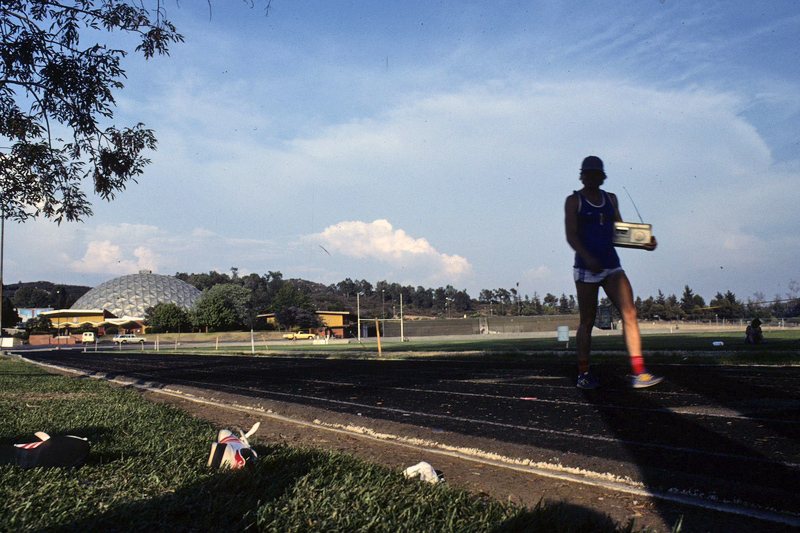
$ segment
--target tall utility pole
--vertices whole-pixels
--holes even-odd
[[[401,342],[405,342],[404,332],[403,313],[403,295],[401,291],[400,296],[400,330]]]
[[[360,324],[361,320],[360,313],[360,292],[358,292],[357,295],[357,338],[360,345],[361,341],[361,328]]]

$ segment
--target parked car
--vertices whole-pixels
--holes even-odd
[[[114,342],[122,344],[133,343],[140,343],[144,344],[146,342],[146,338],[138,336],[134,334],[118,334],[114,336],[113,341]]]
[[[313,340],[317,339],[317,335],[312,333],[308,333],[301,330],[300,331],[288,333],[283,335],[284,339],[294,340],[299,339],[308,339]]]

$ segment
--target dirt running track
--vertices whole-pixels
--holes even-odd
[[[574,365],[531,361],[409,360],[337,360],[284,357],[236,357],[157,355],[136,351],[102,354],[63,350],[22,352],[28,360],[75,369],[86,375],[152,388],[149,396],[176,404],[225,428],[267,419],[256,436],[264,440],[329,447],[401,468],[425,460],[444,472],[449,483],[505,500],[509,498],[533,507],[541,498],[611,515],[616,521],[669,530],[682,515],[685,531],[796,531],[800,526],[800,367],[652,366],[651,370],[668,378],[656,388],[633,391],[624,386],[625,365],[595,365],[594,371],[603,388],[585,392],[574,387]]]

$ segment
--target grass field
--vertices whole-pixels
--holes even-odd
[[[88,437],[93,447],[88,462],[77,469],[22,469],[9,465],[0,466],[0,531],[83,530],[156,530],[197,531],[226,528],[266,531],[633,531],[633,524],[614,524],[609,518],[563,506],[538,506],[532,509],[480,498],[446,485],[433,485],[404,479],[399,472],[324,450],[254,442],[259,458],[252,471],[215,471],[205,467],[210,447],[218,429],[175,408],[147,402],[135,391],[91,380],[55,376],[13,358],[0,357],[0,444],[31,441],[36,430],[56,435],[70,433]],[[770,332],[767,346],[745,346],[739,331],[644,335],[643,344],[648,362],[723,364],[797,364],[800,360],[797,330]],[[474,357],[496,359],[535,358],[570,361],[574,358],[574,338],[569,345],[551,338],[482,338],[382,343],[384,357]],[[321,345],[282,343],[278,349],[255,345],[259,356],[290,354],[324,357],[377,357],[376,343],[367,344]],[[624,356],[621,336],[600,334],[594,338],[593,360],[619,360]],[[211,342],[211,348],[195,350],[197,354],[250,353],[248,345],[217,351]]]
[[[800,362],[800,330],[791,329],[768,332],[768,344],[757,346],[748,346],[743,343],[743,334],[737,328],[716,332],[669,333],[642,335],[642,345],[648,362],[728,364],[744,363],[757,364],[788,364]],[[475,338],[410,340],[409,342],[399,342],[395,339],[381,342],[381,350],[385,357],[417,357],[421,356],[511,358],[523,356],[561,360],[570,360],[574,358],[575,341],[572,337],[568,343],[558,341],[554,338],[525,338],[476,336]],[[375,340],[371,338],[370,342],[343,344],[315,345],[307,342],[289,343],[254,343],[255,355],[286,354],[331,357],[376,357],[378,349]],[[624,349],[623,338],[618,334],[607,334],[600,332],[593,337],[593,361],[600,361],[606,358],[618,359]],[[216,346],[214,342],[208,342],[208,347],[192,346],[191,353],[251,354],[251,346]],[[167,353],[174,349],[165,343],[160,350]],[[714,342],[722,342],[723,346],[714,346]]]
[[[253,442],[260,457],[250,471],[219,471],[205,467],[210,447],[218,429],[173,407],[147,402],[136,391],[91,380],[51,375],[15,359],[0,356],[0,444],[32,441],[33,431],[44,431],[52,435],[74,434],[90,438],[91,452],[87,463],[75,469],[21,469],[12,465],[0,465],[0,531],[165,531],[253,530],[282,532],[303,531],[447,532],[494,531],[633,531],[633,524],[615,524],[607,517],[558,505],[528,508],[481,498],[444,484],[433,485],[403,478],[401,473],[329,451]]]

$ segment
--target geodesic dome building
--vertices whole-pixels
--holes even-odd
[[[71,309],[102,309],[110,312],[119,317],[144,317],[146,309],[161,303],[173,303],[187,310],[191,308],[196,300],[200,297],[201,291],[189,284],[172,276],[160,275],[145,270],[138,273],[119,277],[105,282],[90,290],[75,302]]]

